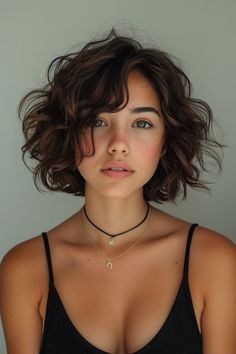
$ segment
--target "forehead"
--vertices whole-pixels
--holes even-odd
[[[160,101],[160,97],[158,93],[154,88],[150,81],[141,73],[139,72],[131,72],[128,78],[127,84],[129,96],[129,100],[128,104],[137,105],[143,105],[150,104],[155,106],[160,107],[161,103]]]

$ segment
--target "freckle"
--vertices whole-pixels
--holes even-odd
[[[177,260],[176,259],[175,264],[178,264],[180,262]]]

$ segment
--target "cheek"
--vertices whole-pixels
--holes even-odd
[[[142,156],[142,160],[146,165],[148,162],[149,166],[151,164],[155,169],[160,159],[160,158],[162,150],[162,142],[157,142],[156,138],[154,141],[151,141],[141,144],[139,151],[140,156]]]

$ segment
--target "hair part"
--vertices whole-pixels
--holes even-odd
[[[92,156],[95,152],[93,136],[93,129],[94,119],[102,112],[116,112],[125,107],[129,98],[127,83],[129,74],[133,71],[139,71],[149,81],[160,97],[162,114],[164,118],[165,132],[165,140],[164,153],[152,178],[143,186],[144,199],[161,203],[165,201],[175,201],[178,195],[182,195],[182,199],[186,198],[188,186],[195,188],[203,188],[209,190],[207,183],[200,180],[201,172],[208,171],[206,158],[211,157],[216,163],[221,173],[222,150],[223,145],[215,140],[212,130],[213,116],[212,111],[208,104],[202,100],[191,97],[191,83],[186,75],[169,54],[157,48],[145,48],[133,38],[118,35],[113,28],[109,35],[102,39],[90,42],[77,52],[70,53],[56,58],[50,64],[47,73],[48,83],[43,87],[31,91],[22,98],[19,104],[18,113],[20,119],[24,108],[27,103],[22,119],[22,126],[25,142],[21,149],[23,161],[33,174],[35,187],[40,191],[38,182],[42,183],[47,190],[64,192],[80,196],[85,196],[85,182],[77,167],[85,156]],[[81,143],[83,133],[90,127],[93,150],[92,155],[86,155]],[[26,154],[37,162],[35,167],[31,168],[26,164]]]

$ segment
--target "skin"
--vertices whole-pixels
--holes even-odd
[[[118,238],[116,248],[112,251],[105,236],[90,225],[83,216],[82,209],[52,229],[47,231],[52,259],[55,285],[70,319],[79,332],[91,343],[102,350],[116,354],[131,353],[138,350],[150,341],[163,325],[173,305],[182,277],[184,255],[187,236],[190,224],[151,206],[151,218],[143,239],[131,250],[114,261],[114,267],[112,271],[107,270],[104,257],[89,241],[88,236],[108,255],[117,255],[135,242],[147,224]],[[159,97],[145,78],[134,72],[129,78],[128,83],[130,98],[127,106],[121,112],[103,114],[98,118],[105,122],[95,129],[95,156],[86,159],[77,167],[86,181],[86,190],[85,201],[88,214],[95,224],[110,233],[118,233],[130,228],[142,220],[146,212],[146,206],[142,192],[143,185],[149,180],[155,171],[161,157],[165,134],[163,118],[161,114]],[[203,354],[235,354],[236,304],[236,268],[235,245],[227,237],[199,225],[195,230],[190,252],[188,281],[193,305],[198,327],[203,339]],[[48,269],[41,234],[13,247],[3,258],[0,269],[0,307],[8,354],[38,354],[44,328],[48,290]],[[132,176],[119,180],[114,180],[102,174],[99,170],[111,159],[129,164],[135,172]],[[149,112],[131,115],[130,110],[141,106],[150,106],[158,110],[161,116]],[[153,124],[153,129],[143,129],[143,123],[139,123],[142,128],[138,128],[136,121],[145,119]],[[86,236],[81,230],[81,219],[86,229]],[[84,143],[88,142],[89,133]]]

